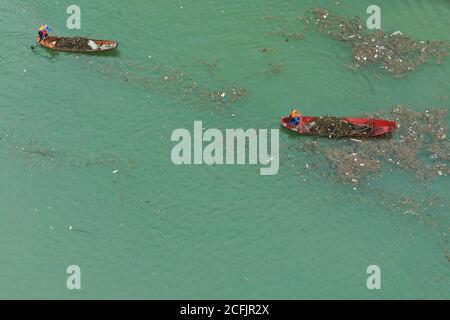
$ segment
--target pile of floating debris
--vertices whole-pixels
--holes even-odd
[[[223,104],[227,101],[234,102],[238,101],[242,98],[248,95],[248,90],[244,88],[238,88],[232,87],[234,88],[223,90],[222,90],[201,89],[203,95],[204,95],[210,98],[211,102],[219,102]]]
[[[351,147],[343,148],[334,147],[326,150],[326,157],[332,165],[338,180],[350,183],[356,185],[360,184],[361,177],[365,177],[371,174],[380,172],[381,166],[381,161],[372,157],[368,157],[364,154],[358,154],[358,152]]]
[[[319,8],[309,10],[307,16],[299,18],[309,25],[315,25],[318,31],[327,35],[337,40],[349,42],[352,47],[352,52],[355,69],[363,65],[375,63],[381,64],[381,68],[391,73],[396,77],[402,77],[409,71],[414,71],[422,64],[429,60],[433,56],[439,64],[449,54],[450,44],[444,41],[415,41],[398,31],[392,33],[388,33],[380,30],[373,32],[363,29],[360,18],[356,17],[349,19],[325,9]]]

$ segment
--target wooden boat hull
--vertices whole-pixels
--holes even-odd
[[[86,39],[93,41],[99,47],[96,49],[82,49],[82,50],[74,48],[66,47],[56,47],[58,40],[64,39],[68,38],[49,36],[45,40],[40,40],[38,36],[36,40],[38,44],[42,46],[53,50],[67,52],[83,52],[87,53],[94,52],[103,52],[116,49],[120,45],[116,42],[107,40],[100,40]]]
[[[354,118],[349,117],[345,118],[340,118],[356,126],[363,126],[368,127],[371,129],[364,132],[356,132],[353,134],[348,135],[348,137],[374,137],[381,136],[392,133],[396,130],[398,124],[394,121],[391,121],[379,119],[363,118]],[[289,122],[289,117],[285,117],[281,118],[281,125],[286,128],[299,134],[304,135],[315,135],[307,130],[307,125],[311,123],[320,117],[303,116],[302,119],[303,126],[291,126]]]

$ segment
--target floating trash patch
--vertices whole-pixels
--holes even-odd
[[[399,78],[403,76],[407,73],[415,70],[422,64],[433,58],[439,65],[449,53],[450,43],[443,41],[416,41],[405,35],[399,31],[389,33],[381,30],[372,32],[362,27],[360,17],[356,17],[349,19],[324,8],[313,8],[303,17],[298,18],[303,21],[309,26],[315,26],[317,31],[339,41],[343,41],[351,44],[352,55],[355,69],[365,65],[374,64],[378,65],[383,69],[391,73],[394,77]]]
[[[304,38],[304,34],[303,32],[295,31],[290,31],[292,30],[289,25],[288,21],[284,18],[283,17],[271,16],[264,16],[263,19],[270,22],[275,22],[277,25],[274,31],[269,32],[268,35],[271,36],[275,36],[283,38],[287,43],[291,40],[303,40]],[[260,50],[263,52],[267,52],[268,51]]]
[[[192,76],[185,72],[177,68],[165,66],[157,63],[144,63],[140,64],[114,61],[112,65],[108,64],[103,61],[99,63],[94,63],[92,59],[76,55],[75,59],[90,65],[97,71],[107,76],[112,76],[120,79],[125,83],[130,84],[134,84],[153,91],[168,95],[176,99],[181,99],[186,102],[202,105],[215,105],[221,107],[227,107],[241,100],[249,94],[249,89],[235,85],[230,81],[218,81],[214,76],[213,71],[217,66],[217,60],[213,64],[201,63],[208,67],[208,72],[202,76],[207,80],[198,81]],[[215,88],[201,83],[212,82],[217,83]]]
[[[379,205],[399,213],[405,217],[414,219],[419,223],[430,227],[436,235],[436,244],[442,252],[442,256],[450,263],[450,245],[448,237],[449,231],[447,215],[450,205],[448,197],[438,194],[429,193],[429,190],[417,190],[412,194],[405,194],[405,192],[388,191],[378,188],[373,188],[370,193],[376,197],[371,201],[374,201]]]
[[[80,154],[75,154],[48,146],[46,143],[39,142],[35,139],[30,139],[27,143],[19,136],[12,134],[5,134],[0,139],[0,141],[5,151],[19,156],[29,161],[32,166],[43,168],[50,170],[66,167],[85,168],[107,168],[118,171],[119,167],[123,173],[135,169],[137,165],[136,160],[123,156],[118,153],[91,153],[84,156]]]
[[[269,62],[267,63],[267,67],[264,71],[264,74],[268,77],[276,75],[280,75],[283,71],[284,65],[283,67],[283,63],[280,62],[276,63]]]

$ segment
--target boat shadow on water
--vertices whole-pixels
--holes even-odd
[[[114,57],[118,57],[122,54],[120,54],[120,50],[116,49],[114,50],[107,51],[101,52],[77,52],[76,55],[95,56]],[[73,55],[75,53],[65,52],[67,54],[71,54]]]
[[[60,53],[55,51],[49,50],[44,50],[38,46],[36,45],[31,45],[30,48],[32,52],[35,56],[47,59],[49,62],[54,63],[58,61],[59,54]]]

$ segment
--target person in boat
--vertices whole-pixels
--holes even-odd
[[[50,29],[48,25],[45,25],[40,27],[38,33],[39,41],[45,40],[48,36],[48,31],[49,33]]]
[[[289,118],[289,122],[290,126],[295,127],[293,128],[298,127],[298,131],[304,133],[311,133],[307,124],[304,123],[300,111],[299,111],[295,109],[293,110],[292,110]]]
[[[289,123],[290,125],[295,127],[299,125],[300,125],[301,119],[301,113],[297,110],[295,109],[291,111],[289,119]]]

